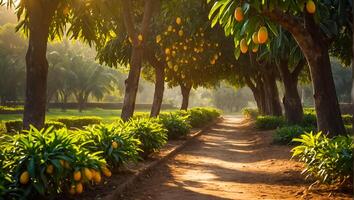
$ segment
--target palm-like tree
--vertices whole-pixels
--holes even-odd
[[[14,100],[18,100],[19,94],[23,93],[22,89],[24,88],[24,80],[23,78],[25,73],[24,62],[23,58],[25,51],[25,41],[19,34],[15,34],[14,29],[15,25],[11,24],[7,24],[0,27],[0,73],[2,77],[0,80],[0,99],[3,106],[7,101]]]
[[[70,67],[69,68],[72,72],[74,76],[71,77],[73,93],[79,105],[79,110],[80,112],[84,109],[90,95],[98,100],[102,99],[105,93],[112,91],[114,88],[113,83],[117,82],[116,78],[111,70],[107,70],[98,64],[93,62],[86,61],[84,57],[80,56],[76,56],[71,59]]]

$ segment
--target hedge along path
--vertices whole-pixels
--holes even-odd
[[[314,190],[309,192],[305,189],[311,184],[304,180],[301,174],[302,164],[290,159],[290,147],[286,146],[272,145],[272,131],[262,132],[258,132],[251,128],[249,123],[243,121],[241,117],[230,116],[225,118],[224,121],[218,123],[197,139],[190,143],[176,156],[154,170],[151,176],[147,177],[139,184],[123,196],[117,197],[117,199],[138,200],[145,200],[149,199],[158,200],[200,200],[271,199],[351,199],[350,194],[336,193],[329,194],[327,190]]]

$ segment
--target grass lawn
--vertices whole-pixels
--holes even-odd
[[[120,114],[121,114],[121,110],[115,110],[97,109],[93,109],[85,110],[81,112],[75,109],[71,109],[67,110],[64,112],[60,109],[50,109],[50,110],[46,115],[46,119],[48,120],[57,118],[61,117],[78,116],[96,116],[100,117],[104,119],[104,122],[111,122],[119,118]],[[0,121],[14,120],[18,119],[22,119],[22,114],[0,114]]]
[[[116,109],[117,110],[99,109],[90,109],[80,112],[77,110],[71,109],[64,112],[60,109],[50,109],[50,111],[46,113],[46,118],[47,120],[54,119],[59,117],[80,116],[97,116],[103,118],[104,122],[108,123],[112,122],[120,117],[121,111],[122,110]],[[22,114],[0,114],[0,121],[14,120],[18,119],[22,119]],[[137,110],[137,112],[149,112],[149,110]]]

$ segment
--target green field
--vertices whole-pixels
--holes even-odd
[[[111,109],[113,110],[105,109],[90,109],[79,112],[78,110],[74,109],[67,110],[64,112],[60,109],[50,109],[50,110],[46,115],[46,119],[48,120],[57,118],[61,117],[78,116],[95,116],[103,118],[103,121],[108,123],[118,119],[120,117],[121,111],[120,109]],[[22,114],[0,114],[0,121],[14,120],[22,118]],[[137,110],[137,112],[149,112],[149,110]]]
[[[121,109],[101,109],[98,108],[94,109],[88,109],[81,112],[80,112],[76,109],[69,109],[65,111],[63,111],[60,109],[50,109],[50,111],[46,113],[46,120],[49,120],[61,117],[80,116],[95,116],[103,118],[103,122],[109,123],[119,119],[121,113]],[[0,122],[3,121],[22,119],[22,114],[0,114]],[[136,110],[136,112],[150,112],[150,110]],[[174,111],[170,109],[168,110],[161,110],[164,111]]]

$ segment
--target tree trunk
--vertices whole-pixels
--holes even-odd
[[[26,85],[25,100],[23,122],[23,128],[28,129],[32,125],[39,129],[43,128],[45,119],[46,103],[47,80],[48,68],[48,63],[46,58],[47,44],[49,32],[49,29],[54,11],[56,7],[55,3],[45,3],[41,1],[30,0],[26,3],[28,4],[29,26],[29,44],[26,56]]]
[[[68,97],[68,96],[64,91],[62,98],[63,98],[62,101],[62,111],[65,112],[66,110],[66,105]]]
[[[259,114],[261,115],[265,115],[266,114],[265,105],[265,95],[263,87],[263,83],[261,77],[256,77],[256,79],[255,83],[251,81],[252,80],[248,77],[246,77],[246,81],[245,79],[247,85],[251,90],[255,99]]]
[[[189,99],[191,88],[192,88],[191,85],[188,85],[180,84],[181,91],[182,97],[182,101],[181,110],[187,110],[189,105]]]
[[[292,124],[298,124],[302,122],[303,118],[303,109],[300,96],[298,90],[297,85],[298,87],[298,77],[302,69],[303,69],[304,64],[301,60],[297,65],[292,73],[290,72],[287,60],[283,60],[277,65],[285,89],[285,93],[283,99],[283,103],[285,112],[285,116],[288,122]]]
[[[326,36],[322,33],[318,24],[314,21],[314,17],[304,11],[305,18],[304,23],[291,16],[276,9],[275,9],[270,12],[263,13],[272,19],[272,20],[277,22],[291,33],[299,45],[309,65],[314,90],[315,110],[316,108],[318,130],[331,135],[329,136],[334,136],[345,133],[345,130],[336,93],[331,67],[328,50],[329,43]]]
[[[162,103],[163,99],[164,91],[164,81],[165,77],[164,66],[162,65],[155,65],[155,77],[156,77],[154,97],[150,115],[150,117],[157,117],[160,113]]]
[[[139,47],[134,47],[133,50],[131,58],[131,65],[129,73],[128,78],[126,81],[126,88],[121,117],[124,121],[127,121],[133,116],[135,108],[136,97],[138,89],[140,75],[142,63],[142,49]]]
[[[124,121],[126,121],[133,116],[135,108],[136,97],[137,93],[143,58],[143,48],[144,42],[148,36],[148,32],[150,23],[152,16],[154,0],[146,0],[144,4],[144,11],[140,33],[141,33],[144,41],[139,41],[138,36],[138,31],[134,29],[135,25],[133,21],[132,10],[132,1],[121,0],[123,13],[123,18],[125,27],[127,31],[128,36],[132,39],[132,52],[130,62],[130,69],[128,77],[126,81],[126,85],[125,94],[121,116]]]
[[[275,77],[273,73],[265,73],[263,77],[264,77],[264,82],[265,100],[266,113],[267,115],[278,116],[282,116],[282,109],[280,104],[278,88],[277,89],[276,81]]]

